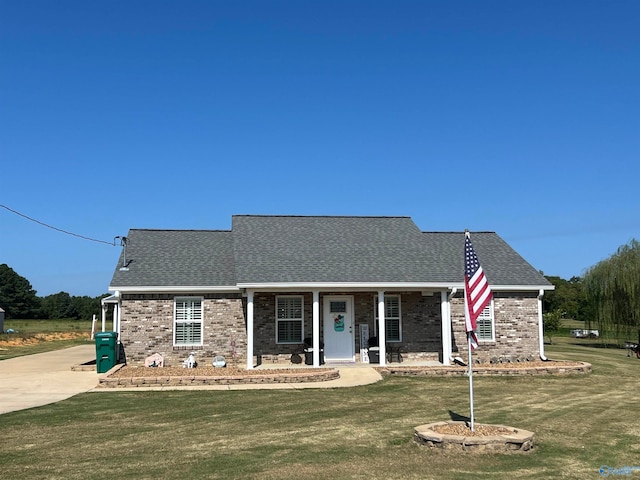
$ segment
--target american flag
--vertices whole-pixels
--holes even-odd
[[[470,339],[472,349],[477,348],[478,344],[475,332],[477,325],[477,318],[491,301],[492,297],[492,293],[485,275],[471,242],[468,230],[465,234],[465,325],[467,334]]]

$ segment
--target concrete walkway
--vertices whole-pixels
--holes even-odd
[[[90,390],[98,384],[98,375],[95,370],[91,371],[71,371],[72,366],[95,360],[95,344],[90,344],[49,352],[24,356],[0,361],[0,414],[44,405],[57,402]]]
[[[371,384],[383,379],[374,368],[362,367],[337,367],[340,373],[339,379],[323,382],[276,384],[262,384],[174,387],[96,388],[100,377],[95,369],[90,371],[74,371],[70,368],[95,360],[95,347],[94,343],[55,351],[31,355],[0,361],[0,414],[36,407],[60,401],[86,391],[110,393],[122,391],[179,390],[230,390],[331,388],[350,387]]]
[[[373,368],[367,367],[357,367],[327,366],[329,368],[335,368],[339,371],[340,377],[334,380],[316,382],[249,384],[219,385],[172,386],[129,387],[115,388],[97,388],[90,391],[94,392],[149,391],[197,390],[265,390],[288,389],[310,389],[337,388],[361,386],[371,384],[376,382],[382,380],[382,376]]]

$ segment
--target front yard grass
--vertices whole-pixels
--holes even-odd
[[[640,399],[637,394],[640,360],[626,357],[625,350],[606,348],[568,338],[558,338],[546,351],[550,358],[592,362],[592,375],[520,377],[475,377],[474,382],[476,422],[512,425],[535,432],[535,449],[529,454],[477,455],[434,452],[413,442],[414,426],[469,413],[467,378],[416,378],[388,377],[370,386],[342,389],[218,391],[131,392],[86,393],[52,405],[0,416],[0,477],[10,479],[111,479],[258,478],[263,479],[314,478],[333,479],[361,478],[480,479],[600,478],[599,468],[604,465],[614,468],[640,466]]]

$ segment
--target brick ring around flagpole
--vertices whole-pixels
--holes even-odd
[[[428,447],[430,450],[447,452],[452,451],[459,451],[473,453],[528,453],[534,448],[534,433],[526,430],[503,425],[477,424],[472,432],[466,421],[441,421],[415,427],[414,434],[414,440],[421,445]]]

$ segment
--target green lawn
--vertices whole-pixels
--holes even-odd
[[[637,394],[640,360],[627,357],[624,350],[605,348],[561,336],[546,348],[549,358],[583,360],[593,363],[593,374],[556,377],[475,377],[475,410],[477,423],[500,423],[535,431],[536,448],[529,454],[495,455],[445,454],[417,445],[412,438],[414,427],[427,422],[450,419],[452,415],[469,415],[467,378],[410,378],[388,377],[374,385],[347,389],[86,393],[56,404],[0,416],[0,477],[10,479],[141,479],[258,478],[262,479],[337,478],[421,478],[481,479],[600,478],[599,467],[640,467],[640,399]],[[639,470],[631,477],[640,478]]]

